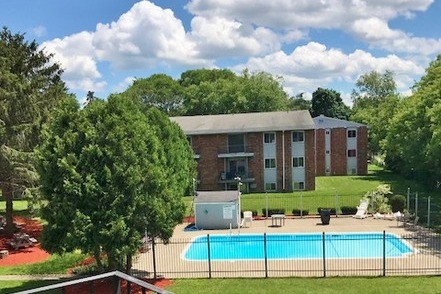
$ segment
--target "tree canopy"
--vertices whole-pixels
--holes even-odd
[[[33,163],[33,149],[40,143],[40,132],[43,124],[61,99],[66,96],[66,89],[60,77],[62,72],[58,64],[51,62],[51,55],[46,54],[38,48],[38,44],[34,41],[30,42],[25,40],[24,34],[13,34],[5,27],[0,33],[0,167],[0,183],[2,194],[6,201],[6,209],[7,231],[13,230],[12,216],[13,202],[12,202],[14,190],[25,190],[36,186],[36,176]]]
[[[148,78],[136,80],[133,85],[121,94],[136,100],[142,101],[145,105],[156,107],[170,116],[183,115],[222,114],[231,113],[288,110],[290,106],[290,101],[281,84],[281,80],[265,72],[251,73],[245,71],[239,76],[228,70],[210,69],[198,69],[184,72],[177,81],[164,74],[153,75]]]
[[[394,79],[394,75],[392,71],[387,71],[383,74],[373,71],[360,76],[356,83],[356,87],[352,93],[352,98],[354,102],[354,106],[352,111],[351,120],[363,123],[369,126],[369,149],[372,154],[384,154],[384,141],[387,135],[389,123],[395,112],[401,100],[396,92],[396,85]]]
[[[391,169],[409,176],[416,177],[423,181],[427,181],[431,187],[435,186],[437,182],[441,182],[441,81],[441,54],[430,65],[426,70],[426,74],[421,79],[414,87],[414,93],[410,96],[404,99],[397,109],[391,120],[389,125],[385,143],[386,155],[386,162]]]
[[[344,103],[339,93],[336,90],[319,88],[312,94],[311,107],[310,114],[314,117],[318,116],[322,114],[326,116],[345,120],[348,119],[350,112],[350,108],[346,105]]]
[[[94,100],[81,110],[76,99],[70,99],[64,103],[44,132],[44,141],[38,152],[38,169],[40,174],[42,189],[47,204],[42,210],[42,216],[47,222],[43,230],[43,247],[50,252],[62,253],[78,249],[93,254],[100,268],[105,268],[102,262],[103,253],[107,257],[109,268],[130,269],[132,257],[140,247],[142,238],[146,231],[150,238],[158,237],[166,241],[171,237],[174,227],[182,220],[185,210],[181,197],[191,184],[195,168],[192,150],[180,128],[169,120],[164,114],[153,108],[148,109],[139,103],[118,94],[109,98],[107,102]]]

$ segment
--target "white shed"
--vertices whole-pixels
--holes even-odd
[[[200,229],[226,229],[231,227],[236,229],[240,223],[240,195],[238,191],[198,191],[194,201],[195,221],[195,226]]]

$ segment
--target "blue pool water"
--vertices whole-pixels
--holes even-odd
[[[266,250],[268,259],[306,259],[323,258],[323,243],[325,248],[325,258],[383,258],[383,233],[327,233],[324,238],[324,243],[322,234],[266,234]],[[264,241],[264,235],[210,235],[210,254],[211,260],[255,260],[264,259],[265,254]],[[389,234],[385,234],[385,249],[386,257],[399,257],[413,252],[412,248],[395,235]],[[201,236],[196,238],[186,250],[183,257],[188,260],[204,261],[208,259],[208,251],[207,236]]]

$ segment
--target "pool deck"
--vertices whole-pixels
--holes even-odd
[[[329,225],[322,225],[320,218],[314,216],[301,218],[296,216],[295,218],[287,216],[284,225],[273,227],[271,217],[266,219],[253,220],[249,227],[243,227],[239,230],[236,228],[232,229],[232,233],[237,234],[240,230],[240,234],[267,233],[295,233],[340,232],[379,232],[386,231],[387,233],[402,234],[410,233],[403,225],[395,220],[374,219],[373,217],[369,217],[362,219],[356,219],[350,216],[332,216]],[[228,234],[230,229],[216,230],[183,231],[188,224],[187,222],[176,227],[173,238],[185,238],[209,234]]]
[[[382,258],[364,259],[326,259],[326,275],[331,276],[379,276],[384,274],[383,269],[387,268],[387,275],[406,275],[441,274],[441,236],[430,232],[422,233],[418,230],[411,230],[394,220],[375,219],[371,216],[364,219],[356,219],[349,216],[332,216],[329,225],[322,225],[319,217],[311,217],[299,218],[287,217],[283,226],[273,227],[271,219],[253,220],[250,226],[231,230],[231,234],[294,233],[349,232],[383,232],[396,234],[405,239],[407,243],[415,249],[415,253],[398,258],[387,258],[386,263]],[[207,262],[190,261],[183,258],[183,254],[190,244],[192,239],[198,236],[210,234],[230,234],[229,229],[215,230],[183,231],[189,223],[183,223],[175,228],[174,234],[168,245],[159,244],[155,245],[155,264],[158,275],[162,275],[169,278],[182,278],[207,277],[211,269],[212,277],[264,277],[266,272],[272,277],[295,276],[307,277],[316,276],[323,276],[323,259],[277,260],[268,260],[265,271],[265,264],[262,260],[222,261],[212,261],[210,269]],[[138,275],[152,275],[153,269],[153,249],[141,254],[134,261],[134,269],[138,271]]]

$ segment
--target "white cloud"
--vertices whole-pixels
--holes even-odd
[[[390,29],[387,23],[383,20],[376,18],[371,18],[369,19],[363,19],[355,21],[352,27],[353,32],[358,38],[366,41],[374,47],[387,49],[387,50],[395,52],[403,52],[424,54],[428,55],[441,52],[441,39],[421,38],[410,36],[402,31]]]
[[[233,67],[235,71],[239,72],[246,68],[252,71],[264,71],[272,73],[274,75],[280,75],[284,77],[284,85],[291,93],[308,92],[313,92],[319,87],[325,87],[332,82],[340,81],[345,82],[354,83],[358,77],[362,74],[375,70],[379,72],[383,72],[388,69],[394,71],[397,84],[400,89],[405,88],[413,79],[417,75],[424,73],[424,68],[412,61],[402,59],[394,55],[389,55],[385,57],[374,57],[370,53],[360,50],[356,50],[349,54],[345,54],[341,50],[332,48],[328,49],[325,45],[315,42],[311,42],[306,45],[297,47],[291,54],[287,54],[282,51],[271,54],[261,58],[254,57],[249,59],[247,63]]]
[[[345,0],[299,1],[280,0],[268,1],[245,0],[239,1],[193,0],[185,7],[198,17],[204,17],[210,19],[218,17],[270,28],[276,31],[304,31],[310,29],[339,29],[347,32],[374,47],[396,52],[418,53],[429,54],[441,52],[441,39],[434,39],[413,37],[403,31],[390,29],[387,22],[401,15],[408,18],[413,17],[414,12],[427,10],[434,0],[372,0],[368,1],[356,0],[349,1]]]
[[[208,58],[215,58],[229,56],[240,56],[259,55],[280,50],[280,44],[279,37],[272,31],[263,27],[254,28],[250,25],[247,25],[236,21],[218,17],[213,17],[209,19],[202,17],[194,17],[191,22],[191,37],[198,46],[201,56]]]
[[[36,36],[37,37],[42,37],[46,35],[47,33],[47,28],[45,26],[39,25],[40,26],[33,27],[31,30],[32,34]]]
[[[136,77],[134,77],[130,76],[132,77],[127,77],[122,81],[112,88],[112,92],[120,93],[124,91],[130,86],[131,86],[136,79]]]
[[[97,57],[101,60],[110,61],[115,68],[143,68],[157,64],[159,62],[169,62],[173,64],[196,64],[205,65],[206,61],[198,58],[198,54],[195,44],[189,40],[181,21],[174,16],[173,12],[169,9],[164,9],[147,1],[142,1],[137,3],[127,12],[122,15],[117,21],[110,24],[98,24],[93,37],[93,45],[96,49]]]

